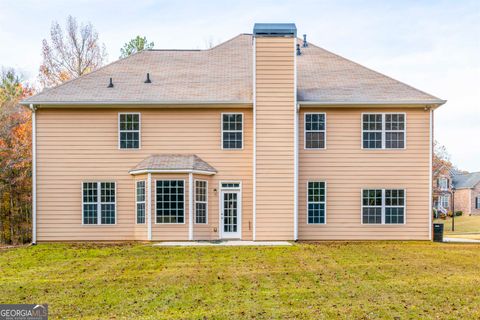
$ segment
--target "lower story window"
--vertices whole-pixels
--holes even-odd
[[[208,182],[203,180],[196,180],[195,183],[195,223],[200,224],[207,224],[207,198]]]
[[[325,182],[321,181],[314,181],[312,182],[308,182],[308,197],[307,202],[308,220],[308,224],[325,224],[326,218],[325,206],[326,202],[326,192],[325,188],[326,186]]]
[[[83,224],[116,224],[116,187],[115,182],[84,182],[82,186],[83,192],[83,204],[82,208]]]
[[[401,189],[366,189],[362,191],[362,224],[401,224],[405,223],[405,190]]]
[[[136,220],[137,224],[144,224],[145,222],[145,208],[146,200],[145,202],[146,197],[145,192],[145,181],[137,181],[136,184]]]
[[[184,180],[156,180],[156,223],[164,224],[177,223],[185,223],[184,214]]]
[[[447,195],[440,195],[439,198],[438,203],[439,207],[447,209],[449,208],[449,196]]]

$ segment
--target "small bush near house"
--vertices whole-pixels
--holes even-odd
[[[452,211],[448,211],[447,216],[449,217],[453,217],[453,212]]]
[[[455,211],[455,216],[462,216],[463,215],[463,211],[459,210],[457,211]]]
[[[445,213],[441,213],[439,217],[441,218],[439,219],[446,220],[447,215]]]

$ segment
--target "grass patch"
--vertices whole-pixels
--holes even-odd
[[[0,303],[48,303],[51,318],[115,319],[134,318],[157,319],[270,319],[274,318],[295,319],[313,318],[320,319],[342,318],[359,319],[430,319],[469,319],[480,318],[480,267],[480,244],[442,244],[426,242],[325,242],[317,244],[299,244],[289,247],[196,247],[172,248],[133,244],[99,246],[92,244],[43,244],[31,247],[0,250]]]
[[[470,216],[468,215],[463,215],[465,216],[455,217],[455,232],[452,232],[452,218],[448,218],[445,220],[439,219],[435,219],[434,223],[444,223],[444,230],[445,234],[449,236],[469,234],[474,235],[476,234],[479,239],[480,237],[480,215],[474,215]]]

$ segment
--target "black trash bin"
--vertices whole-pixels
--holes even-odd
[[[443,236],[444,228],[444,224],[439,224],[435,223],[437,224],[433,224],[434,234],[433,240],[436,242],[443,242]]]

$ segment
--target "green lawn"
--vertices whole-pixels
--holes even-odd
[[[31,247],[0,250],[0,303],[48,303],[51,318],[124,319],[128,318],[169,319],[279,319],[330,319],[334,318],[367,319],[480,319],[480,244],[442,244],[426,242],[326,242],[317,244],[299,244],[289,247],[211,247],[163,248],[140,244],[105,245],[83,244],[43,244]]]
[[[452,232],[452,218],[449,218],[446,220],[437,219],[433,222],[438,223],[444,223],[445,235],[449,237],[461,237],[473,239],[480,239],[480,216],[473,216],[463,215],[465,216],[455,217],[455,232]]]

